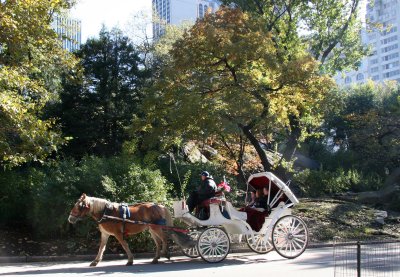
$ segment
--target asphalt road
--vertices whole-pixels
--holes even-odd
[[[159,264],[155,265],[150,264],[151,259],[136,259],[133,266],[125,266],[125,260],[107,261],[103,261],[96,267],[89,267],[87,262],[50,263],[10,264],[0,265],[0,276],[92,276],[96,276],[100,275],[111,276],[132,276],[132,272],[135,276],[175,276],[199,277],[210,276],[219,276],[223,277],[240,276],[266,276],[271,277],[275,276],[318,277],[325,277],[333,276],[333,261],[332,248],[326,248],[322,249],[310,249],[297,259],[291,260],[284,259],[274,252],[264,255],[253,254],[253,253],[230,254],[227,259],[220,263],[216,264],[208,264],[200,259],[191,259],[184,257],[173,257],[170,262],[162,258]],[[292,275],[282,275],[288,273]]]

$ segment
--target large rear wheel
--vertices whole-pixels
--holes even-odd
[[[197,247],[199,254],[204,261],[211,263],[216,263],[220,262],[224,260],[228,254],[230,250],[230,240],[227,234],[223,229],[215,227],[210,227],[201,233],[198,239]]]
[[[273,250],[274,248],[273,246],[270,238],[267,238],[265,234],[258,234],[253,236],[249,235],[246,235],[246,237],[247,243],[250,249],[255,252],[261,254],[265,254]]]
[[[303,220],[296,216],[291,215],[287,215],[279,219],[276,223],[273,228],[272,237],[272,242],[275,249],[281,256],[286,258],[291,259],[295,258],[301,255],[305,250],[308,244],[308,232],[307,227]]]

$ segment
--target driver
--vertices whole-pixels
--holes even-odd
[[[213,178],[208,171],[204,171],[200,174],[202,182],[200,186],[196,190],[191,193],[187,201],[189,212],[192,212],[196,206],[203,202],[203,201],[211,198],[214,197],[217,189],[217,186]]]

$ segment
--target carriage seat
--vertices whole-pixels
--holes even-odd
[[[214,197],[212,197],[203,201],[199,204],[198,205],[199,208],[208,207],[209,207],[210,204],[221,204],[224,200],[225,202],[225,197],[223,193],[224,192],[216,192]]]
[[[239,211],[235,208],[233,206],[231,203],[231,202],[226,201],[226,209],[228,213],[229,214],[231,219],[243,220],[246,221],[247,219],[247,214],[248,213]]]
[[[200,219],[203,220],[205,220],[209,218],[210,212],[210,204],[216,204],[220,205],[225,199],[223,192],[217,192],[214,197],[207,199],[198,204],[195,209],[195,216]]]

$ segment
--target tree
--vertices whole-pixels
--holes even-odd
[[[114,29],[110,32],[104,29],[99,33],[99,38],[89,39],[76,54],[81,61],[81,69],[77,72],[71,72],[71,76],[66,76],[63,84],[65,89],[61,95],[61,103],[57,110],[62,112],[57,115],[62,122],[64,134],[72,139],[65,151],[70,154],[80,157],[85,154],[111,155],[120,152],[123,142],[128,138],[124,128],[130,125],[133,115],[137,113],[137,105],[141,97],[140,90],[147,77],[147,71],[141,69],[142,61],[128,38],[124,36],[120,30]]]
[[[233,4],[245,11],[249,12],[254,16],[260,18],[270,32],[276,49],[282,51],[292,51],[299,42],[303,43],[315,60],[319,60],[321,72],[332,74],[345,69],[352,69],[358,67],[363,56],[368,53],[368,47],[362,44],[360,32],[362,27],[360,15],[360,6],[362,1],[358,0],[345,1],[339,0],[310,0],[306,1],[298,0],[223,0],[224,4]],[[289,115],[290,123],[286,133],[286,145],[282,152],[282,160],[289,161],[293,158],[302,136],[304,135],[302,124],[305,119],[303,113]],[[285,171],[281,168],[281,172]]]
[[[299,40],[307,44],[307,48],[312,56],[321,63],[321,69],[325,72],[334,74],[338,71],[356,68],[363,56],[367,54],[368,48],[362,44],[360,32],[362,27],[360,8],[362,0],[341,1],[343,0],[309,0],[305,1],[299,0],[223,0],[224,4],[233,4],[245,11],[252,13],[255,17],[262,17],[268,29],[276,39],[275,47],[286,48]]]
[[[302,115],[310,121],[318,121],[320,108],[324,101],[324,95],[333,83],[329,77],[319,74],[318,63],[307,53],[304,44],[298,43],[289,50],[277,49],[272,34],[260,18],[252,17],[237,9],[222,8],[215,14],[210,14],[198,22],[177,41],[170,53],[172,60],[165,68],[161,77],[147,94],[143,107],[148,112],[144,122],[139,120],[137,125],[143,131],[149,131],[145,140],[168,146],[180,139],[200,139],[209,137],[220,141],[220,145],[224,144],[220,137],[228,138],[244,136],[254,148],[262,163],[265,170],[271,170],[271,165],[265,152],[259,141],[260,134],[269,134],[282,131],[289,127],[290,115]]]
[[[344,88],[338,92],[341,102],[336,111],[326,117],[326,123],[325,127],[329,137],[328,130],[336,130],[334,138],[336,147],[340,150],[352,154],[357,162],[352,166],[358,168],[366,172],[375,172],[383,176],[386,170],[390,172],[400,166],[400,139],[400,93],[397,83],[375,84],[371,82],[366,84],[349,88]]]
[[[32,0],[10,1],[0,1],[0,137],[0,165],[10,167],[30,161],[42,161],[50,154],[58,149],[65,141],[56,127],[54,119],[47,119],[43,117],[43,110],[46,104],[56,99],[60,88],[61,74],[74,66],[75,62],[72,56],[62,49],[56,33],[51,27],[52,18],[55,13],[61,13],[72,6],[72,1],[46,0],[30,1]]]

